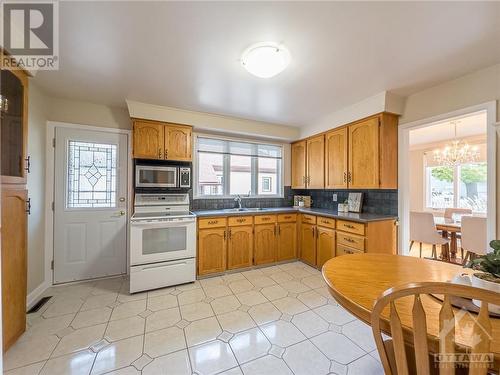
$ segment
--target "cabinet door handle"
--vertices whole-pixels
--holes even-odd
[[[275,226],[274,229],[274,234],[276,237],[277,233],[277,226]]]
[[[31,166],[30,160],[30,156],[29,156],[25,159],[26,165],[24,169],[28,172],[26,173],[30,173],[30,164]]]
[[[350,170],[348,173],[348,181],[349,183],[352,182],[352,176]]]
[[[223,235],[224,241],[226,241],[227,233],[226,235],[226,230],[224,230],[224,234]]]
[[[347,172],[344,171],[343,176],[343,182],[346,183],[347,181]]]
[[[164,154],[164,158],[167,159],[168,157],[168,151],[169,150],[165,149]]]
[[[315,237],[315,229],[316,228],[312,227],[312,236]]]
[[[280,235],[280,225],[277,225],[278,231],[278,235]]]
[[[31,198],[28,198],[26,202],[26,210],[25,210],[28,215],[32,214],[31,213]]]
[[[232,232],[231,229],[229,229],[228,236],[228,237],[230,240],[232,236]]]
[[[160,148],[158,150],[160,160],[162,157],[162,149]]]

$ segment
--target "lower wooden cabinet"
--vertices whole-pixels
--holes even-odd
[[[297,226],[295,222],[288,222],[286,223],[279,223],[277,227],[277,261],[281,261],[292,260],[297,258]]]
[[[301,223],[301,244],[300,259],[306,263],[312,266],[316,266],[316,225],[305,223]]]
[[[336,255],[335,230],[330,228],[322,227],[318,226],[316,229],[317,233],[317,253],[316,266],[320,269],[324,264],[325,262],[332,258]]]
[[[27,190],[10,190],[4,189],[1,194],[2,199],[1,216],[1,254],[2,290],[3,350],[6,351],[22,334],[26,328],[26,307],[27,285],[27,214],[26,210],[27,200]]]
[[[247,226],[228,227],[228,236],[227,269],[232,269],[248,267],[252,266],[253,250],[253,225],[245,225]]]
[[[257,265],[271,263],[276,262],[277,256],[276,240],[277,230],[277,226],[274,224],[266,224],[262,225],[255,225],[254,242],[254,264]]]
[[[198,232],[198,274],[203,275],[222,272],[226,270],[227,231],[225,227],[221,228],[201,229]]]

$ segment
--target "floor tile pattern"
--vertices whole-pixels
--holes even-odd
[[[383,374],[370,328],[339,306],[331,296],[318,270],[299,262],[283,264],[199,280],[194,283],[129,295],[127,277],[120,277],[50,288],[45,294],[55,296],[39,312],[28,315],[28,330],[4,356],[4,369],[8,375],[68,374],[91,375],[104,374],[129,375],[191,374],[268,375]]]

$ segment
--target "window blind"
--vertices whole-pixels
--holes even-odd
[[[211,153],[235,155],[241,156],[260,157],[279,159],[282,159],[282,147],[268,144],[261,144],[217,139],[202,137],[198,137],[197,142],[197,152]]]

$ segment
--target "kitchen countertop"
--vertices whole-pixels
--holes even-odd
[[[395,220],[399,217],[391,215],[384,215],[365,213],[351,213],[353,212],[346,213],[328,209],[318,208],[304,208],[282,207],[278,207],[276,208],[263,208],[262,210],[236,211],[232,211],[227,209],[213,210],[203,210],[193,211],[196,216],[201,217],[228,216],[251,215],[271,214],[295,212],[306,213],[339,219],[343,219],[351,221],[363,223],[388,220]]]

